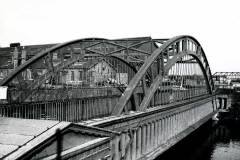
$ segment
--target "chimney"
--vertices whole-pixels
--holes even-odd
[[[21,64],[25,63],[26,61],[26,51],[24,47],[22,48],[21,59]]]
[[[10,46],[10,48],[13,48],[12,57],[12,61],[14,68],[14,69],[18,66],[19,62],[18,63],[19,59],[18,60],[19,56],[20,43],[11,43]]]
[[[17,47],[15,47],[13,53],[13,60],[14,70],[18,65],[18,51]]]
[[[20,43],[11,43],[10,46],[12,48],[16,47],[20,47]]]

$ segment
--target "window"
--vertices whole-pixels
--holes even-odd
[[[53,60],[57,60],[58,56],[58,53],[54,52],[56,53],[53,53]]]
[[[74,81],[75,77],[74,79],[74,71],[71,71],[71,81]]]
[[[71,58],[71,53],[65,53],[64,56],[64,61],[65,61],[70,58]]]
[[[80,70],[79,73],[79,81],[82,81],[83,79],[84,74],[82,70]]]

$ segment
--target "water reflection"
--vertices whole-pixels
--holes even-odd
[[[212,122],[209,122],[202,127],[187,138],[183,141],[179,143],[159,157],[158,156],[157,160],[176,160],[174,159],[183,160],[240,160],[240,123],[235,121],[231,122],[214,125]]]

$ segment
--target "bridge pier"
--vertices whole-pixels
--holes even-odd
[[[230,97],[227,95],[218,95],[217,99],[219,106],[218,110],[219,109],[227,109],[231,106],[232,102],[231,104],[232,100],[231,97]]]

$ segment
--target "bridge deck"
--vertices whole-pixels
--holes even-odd
[[[66,122],[52,121],[42,120],[30,120],[24,119],[12,118],[0,117],[0,158],[2,158],[14,152],[23,146],[28,144],[29,142],[34,140],[35,139],[45,132],[55,132],[56,127],[66,126],[66,125],[70,123]]]
[[[56,134],[56,129],[60,129],[64,131],[64,134],[62,131],[62,151],[64,151],[62,155],[68,156],[68,154],[76,152],[83,151],[87,148],[89,149],[99,147],[104,143],[109,143],[110,141],[111,134],[115,134],[112,132],[106,131],[79,125],[69,122],[65,122],[46,120],[38,120],[26,119],[12,118],[0,117],[0,159],[16,159],[24,157],[26,159],[33,157],[25,157],[31,155],[38,159],[46,158],[53,159],[56,157],[56,149],[57,151],[56,139],[52,140]],[[105,146],[105,150],[104,154],[109,155],[109,146]],[[41,151],[38,150],[42,147]]]

